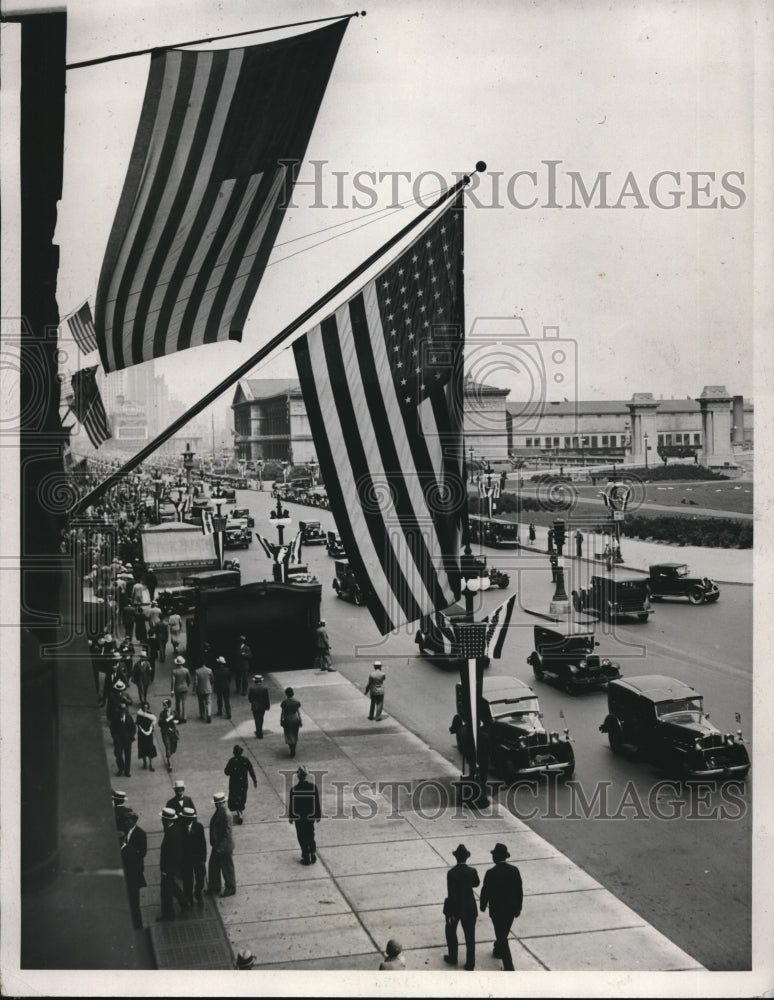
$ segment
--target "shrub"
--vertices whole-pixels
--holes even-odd
[[[665,516],[649,517],[638,515],[629,515],[622,524],[622,533],[625,537],[636,538],[647,538],[684,545],[729,548],[751,548],[753,543],[753,525],[751,521],[739,521],[728,518],[721,518]],[[595,530],[599,533],[609,532],[609,525],[598,525]]]

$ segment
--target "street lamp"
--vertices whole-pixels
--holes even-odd
[[[647,472],[649,467],[648,462],[648,456],[649,446],[648,444],[649,436],[646,432],[643,436],[644,444],[645,464],[645,468]]]
[[[466,618],[469,622],[473,622],[474,612],[474,601],[476,593],[488,590],[490,586],[490,580],[488,575],[482,575],[482,563],[472,555],[469,545],[461,560],[461,589],[465,597]]]
[[[586,463],[586,448],[588,445],[589,441],[588,437],[583,436],[581,439],[582,463],[582,467],[585,467]]]
[[[216,513],[212,518],[213,528],[216,538],[216,553],[218,561],[218,566],[222,571],[224,564],[224,537],[226,525],[226,516],[222,514],[221,509],[224,502],[222,498],[213,498],[216,508]]]
[[[270,511],[270,518],[273,525],[277,527],[280,545],[284,545],[284,529],[292,523],[292,519],[286,509],[282,507],[280,498],[278,496],[276,510]]]
[[[316,460],[313,456],[309,463],[309,468],[311,480],[311,485],[314,490],[316,484],[317,464]]]
[[[264,463],[263,459],[256,460],[256,465],[259,477],[259,490],[263,492],[263,482],[262,478]]]
[[[192,451],[190,442],[186,442],[186,448],[182,456],[183,460],[183,465],[186,476],[187,488],[188,493],[191,494],[192,490],[192,475],[194,466],[195,452]]]
[[[153,481],[155,509],[155,520],[156,524],[160,524],[160,501],[164,484],[160,476],[157,476]]]
[[[472,483],[474,480],[474,449],[472,445],[469,447],[470,463],[469,462],[470,470],[470,482]]]
[[[554,537],[557,553],[555,560],[555,576],[556,588],[550,606],[550,613],[562,615],[569,614],[569,601],[565,586],[565,578],[564,573],[565,563],[563,553],[564,544],[566,539],[566,522],[562,519],[555,519],[553,523]]]

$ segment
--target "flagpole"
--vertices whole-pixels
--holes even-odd
[[[465,174],[460,180],[339,282],[223,380],[116,471],[77,502],[70,510],[71,515],[80,513],[93,504],[113,486],[155,452],[160,446],[250,372],[295,332],[304,325],[333,299],[361,276],[418,226],[441,205],[453,197],[470,182],[470,175]],[[486,171],[486,163],[478,160],[474,173]]]
[[[284,24],[258,29],[252,29],[234,33],[174,43],[100,57],[66,65],[65,70],[79,69],[110,62],[187,46],[205,44],[250,35],[310,25],[317,23],[349,19],[356,17],[366,16],[366,11],[357,11],[349,14],[332,16]]]

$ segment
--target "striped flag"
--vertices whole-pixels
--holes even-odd
[[[446,615],[439,611],[421,620],[420,628],[428,637],[433,646],[440,647],[443,655],[454,656],[459,655],[459,649],[453,621]]]
[[[153,53],[143,106],[127,174],[102,265],[96,301],[96,327],[102,363],[107,373],[191,347],[229,339],[241,340],[242,330],[292,194],[296,171],[304,156],[347,22],[343,20],[313,31],[262,45],[213,51],[165,50]]]
[[[322,474],[334,518],[359,586],[381,634],[453,604],[459,595],[459,556],[462,514],[466,504],[466,489],[462,471],[462,360],[464,333],[462,260],[463,238],[462,203],[459,197],[408,248],[351,299],[294,344],[297,367]]]
[[[273,561],[275,560],[275,546],[259,533],[255,531],[255,536],[267,557]]]
[[[301,564],[302,538],[302,532],[298,531],[291,544],[288,550],[287,560],[288,564]]]
[[[210,535],[214,534],[214,525],[212,512],[208,510],[202,510],[202,533],[205,535]]]
[[[90,306],[87,300],[75,311],[65,318],[62,325],[66,324],[69,332],[81,351],[86,354],[96,351],[98,347],[98,343]]]
[[[93,447],[97,448],[112,436],[106,413],[96,381],[95,375],[97,365],[79,371],[72,375],[71,382],[73,397],[70,408],[75,417],[84,428]]]
[[[513,594],[491,614],[483,621],[486,626],[485,645],[485,655],[491,658],[500,658],[512,616],[517,595]]]

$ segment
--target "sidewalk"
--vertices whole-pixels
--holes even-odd
[[[464,841],[481,876],[491,864],[490,850],[498,841],[506,844],[523,877],[525,898],[521,917],[514,924],[511,948],[517,971],[655,971],[702,970],[700,965],[519,820],[496,805],[481,814],[455,807],[452,783],[460,776],[455,768],[392,718],[369,722],[362,693],[339,674],[303,670],[269,675],[272,703],[262,741],[256,740],[246,697],[232,698],[233,720],[214,716],[211,726],[199,721],[195,698],[188,697],[189,716],[170,775],[158,756],[152,774],[133,761],[131,778],[115,778],[113,787],[123,789],[148,835],[147,888],[141,892],[143,923],[149,930],[159,969],[231,968],[232,954],[247,946],[256,957],[256,970],[377,970],[386,941],[393,936],[403,944],[407,970],[457,972],[444,964],[445,945],[442,906],[453,849]],[[157,923],[160,810],[172,794],[172,779],[183,778],[207,831],[215,791],[228,791],[223,769],[237,741],[244,745],[258,776],[258,789],[249,788],[244,826],[234,827],[237,895],[226,899],[208,897],[205,906],[171,923]],[[320,792],[324,817],[317,829],[318,863],[302,867],[295,832],[285,816],[287,794],[299,762],[313,771]],[[302,704],[303,721],[296,760],[290,758],[278,725],[280,691],[291,685]],[[477,971],[498,971],[502,964],[491,956],[493,937],[489,914],[481,914],[477,924]],[[169,660],[159,666],[149,699],[155,712],[167,691]],[[110,773],[116,775],[111,743],[103,722]]]

